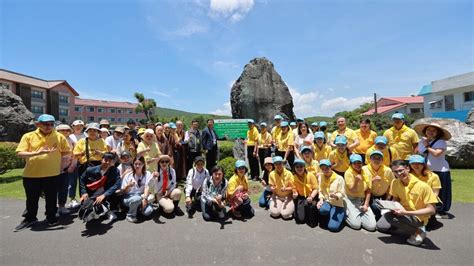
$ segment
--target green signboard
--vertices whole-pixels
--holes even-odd
[[[248,120],[246,119],[217,119],[213,122],[215,122],[214,127],[219,139],[225,138],[228,139],[246,138],[247,134],[248,126]]]

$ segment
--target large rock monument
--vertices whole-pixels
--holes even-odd
[[[234,84],[231,90],[231,105],[233,118],[249,118],[253,119],[257,122],[263,122],[272,123],[275,115],[280,114],[286,119],[290,120],[295,120],[295,115],[293,111],[293,101],[289,90],[282,78],[275,70],[272,62],[265,58],[255,58],[248,63],[244,68],[243,72]]]
[[[7,89],[2,88],[0,91],[0,141],[8,141],[19,142],[23,134],[29,131],[33,126],[34,115],[29,111],[23,103],[22,99],[11,91]]]

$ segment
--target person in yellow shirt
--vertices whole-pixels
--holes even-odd
[[[158,162],[162,153],[157,142],[153,140],[155,136],[153,129],[146,129],[142,137],[144,139],[139,144],[137,148],[137,156],[143,156],[145,159],[147,171],[152,172],[155,177],[158,176],[157,170],[158,168]]]
[[[289,127],[289,125],[287,121],[283,121],[280,125],[281,131],[277,138],[277,150],[275,151],[275,155],[277,156],[281,156],[283,159],[289,163],[290,167],[292,167],[295,156],[294,151],[294,137],[292,132]]]
[[[314,154],[312,148],[308,146],[302,146],[300,152],[302,154],[303,160],[305,163],[305,165],[307,172],[312,173],[315,177],[319,171],[320,173],[319,165],[318,161],[314,160]]]
[[[375,150],[381,151],[383,155],[383,164],[388,167],[392,166],[391,165],[391,162],[395,160],[401,159],[397,151],[393,147],[389,147],[387,144],[387,138],[383,136],[377,136],[375,139],[375,144],[367,150],[365,162],[368,164],[370,160],[370,153]]]
[[[246,143],[247,149],[247,158],[249,163],[250,169],[250,179],[253,180],[258,180],[259,176],[259,165],[258,154],[259,140],[260,138],[258,130],[253,119],[249,119],[248,122],[248,127]]]
[[[355,134],[357,137],[359,141],[359,145],[354,149],[354,153],[361,155],[363,161],[361,162],[366,165],[365,157],[366,159],[367,150],[374,145],[377,134],[375,131],[371,130],[370,125],[371,121],[367,118],[362,118],[360,121],[360,128],[356,130],[355,129]]]
[[[392,117],[393,126],[389,129],[384,132],[384,135],[387,139],[389,145],[396,149],[399,155],[400,159],[404,160],[408,159],[408,156],[415,153],[417,146],[418,146],[419,138],[415,130],[412,129],[405,125],[405,116],[401,113],[394,113]]]
[[[260,125],[261,133],[260,131],[259,142],[258,156],[259,160],[261,169],[265,169],[264,162],[265,158],[270,157],[271,157],[272,137],[272,135],[268,132],[267,128],[267,124],[263,121]]]
[[[42,192],[44,194],[46,205],[46,218],[48,225],[53,226],[57,224],[58,220],[56,217],[57,209],[57,179],[60,174],[62,157],[70,155],[70,148],[68,142],[65,137],[54,129],[54,124],[55,120],[54,116],[48,114],[44,114],[39,116],[36,122],[36,130],[23,135],[16,149],[17,156],[26,160],[26,164],[23,173],[23,185],[26,197],[26,210],[23,215],[25,217],[15,229],[16,232],[29,227],[37,222],[38,202]]]
[[[428,185],[409,173],[409,166],[407,161],[403,160],[398,160],[393,162],[391,168],[396,178],[393,182],[390,189],[390,194],[393,198],[393,200],[399,202],[403,208],[398,208],[384,214],[377,223],[377,230],[384,233],[405,235],[410,236],[406,241],[412,245],[421,245],[426,236],[426,231],[425,226],[428,221],[430,216],[435,214],[435,205],[438,201],[436,196]]]
[[[331,161],[324,159],[319,162],[320,164],[321,171],[318,175],[319,191],[319,199],[317,206],[320,215],[329,217],[327,228],[332,232],[339,232],[342,228],[346,215],[343,198],[345,197],[345,184],[343,178],[331,169]],[[324,221],[320,221],[321,224]]]
[[[90,123],[87,127],[85,131],[87,137],[79,140],[76,144],[73,151],[74,156],[78,159],[79,164],[78,169],[78,177],[80,178],[87,168],[91,166],[96,166],[101,164],[102,158],[104,153],[108,152],[108,148],[106,142],[100,136],[100,131],[99,124],[95,123]]]
[[[362,167],[363,172],[371,184],[371,200],[370,205],[375,215],[376,219],[379,219],[381,215],[380,211],[375,205],[375,200],[380,199],[385,200],[389,198],[389,192],[390,186],[394,178],[393,174],[390,168],[386,166],[382,163],[383,159],[383,155],[380,151],[376,150],[371,152],[369,156],[369,164]]]
[[[346,123],[346,121],[344,117],[338,117],[336,121],[337,121],[337,123],[338,129],[333,132],[329,141],[329,145],[334,148],[337,148],[337,144],[335,142],[337,136],[345,136],[347,140],[347,148],[351,151],[359,145],[359,140],[356,135],[354,130],[347,128]]]
[[[371,190],[371,183],[362,170],[363,163],[362,160],[362,156],[358,154],[351,154],[350,159],[351,165],[345,173],[345,189],[347,197],[343,198],[346,204],[346,222],[348,226],[356,230],[363,228],[368,231],[375,231],[376,227],[376,220],[373,212],[369,205],[370,204]]]
[[[313,146],[314,154],[314,159],[318,161],[329,158],[329,155],[332,150],[332,148],[327,144],[326,143],[326,139],[324,132],[320,131],[319,131],[314,134],[314,136],[315,142]]]
[[[327,132],[327,123],[326,121],[323,121],[319,122],[319,131],[323,132],[325,137],[324,142],[324,144],[328,144],[330,147],[329,143],[328,143],[331,137],[331,133]]]
[[[409,157],[410,173],[412,174],[422,181],[429,185],[432,189],[434,194],[438,196],[441,188],[441,184],[439,176],[435,173],[428,169],[423,156],[419,155],[412,155]]]
[[[297,224],[301,224],[305,223],[309,226],[313,228],[317,226],[317,218],[316,197],[318,193],[318,185],[315,174],[306,170],[305,167],[306,164],[304,160],[296,159],[294,163],[294,169],[293,173],[294,187],[293,195],[295,203],[294,217]]]
[[[270,173],[269,178],[269,184],[272,195],[269,203],[270,209],[270,214],[273,218],[277,218],[281,216],[284,219],[291,219],[293,215],[294,211],[294,204],[292,194],[294,187],[293,176],[291,172],[287,170],[284,166],[285,160],[280,156],[276,156],[272,158],[275,169]]]
[[[235,218],[250,218],[254,216],[254,210],[251,205],[251,201],[248,194],[249,188],[247,179],[246,175],[248,171],[245,161],[241,160],[236,160],[235,166],[234,175],[229,179],[227,191],[227,196],[226,200],[228,200],[231,207],[230,210]]]
[[[274,144],[276,145],[276,142],[280,133],[281,133],[281,129],[280,126],[283,119],[284,118],[280,115],[275,115],[274,120],[274,125],[271,131],[272,139]]]
[[[344,172],[348,169],[350,164],[349,157],[349,151],[347,148],[347,141],[345,136],[337,136],[334,142],[335,142],[337,149],[331,151],[329,155],[329,159],[332,165],[332,170],[334,170],[338,175],[343,176],[344,176]]]

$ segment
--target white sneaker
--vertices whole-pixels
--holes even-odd
[[[70,214],[70,210],[66,209],[68,208],[63,207],[59,207],[58,212],[60,215],[66,215]]]
[[[109,211],[108,214],[108,218],[107,222],[110,223],[116,220],[117,219],[117,215],[112,211]]]
[[[68,207],[71,208],[75,208],[80,206],[81,205],[76,199],[72,199],[70,202]]]
[[[424,240],[425,236],[426,238],[426,233],[422,232],[420,234],[416,234],[416,233],[410,237],[407,241],[410,245],[418,246],[421,245]]]

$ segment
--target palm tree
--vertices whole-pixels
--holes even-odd
[[[138,92],[134,93],[134,97],[137,99],[138,103],[137,108],[136,106],[135,110],[137,113],[141,113],[141,112],[145,114],[147,121],[150,121],[151,117],[151,113],[152,115],[155,107],[156,109],[157,105],[154,99],[146,99],[142,93],[136,93]]]

